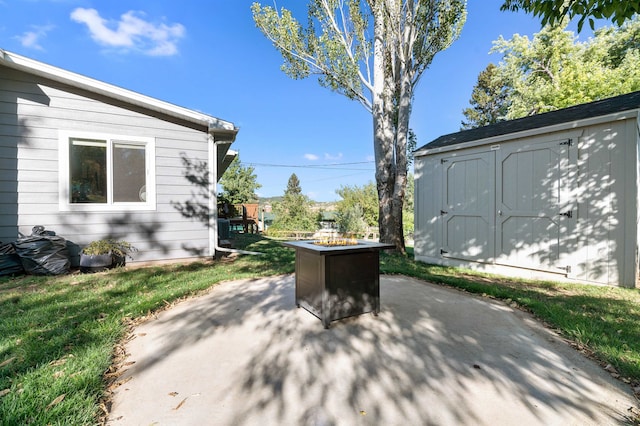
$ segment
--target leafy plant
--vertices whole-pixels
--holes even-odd
[[[93,241],[83,248],[81,253],[88,255],[99,255],[110,254],[115,257],[123,258],[128,257],[134,259],[129,254],[138,250],[129,242],[122,240],[118,241],[113,239],[102,239]]]

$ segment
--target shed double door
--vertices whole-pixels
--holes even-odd
[[[490,261],[494,258],[495,246],[495,152],[484,152],[465,155],[457,155],[441,159],[443,173],[442,180],[443,184],[442,193],[444,202],[440,212],[442,220],[443,246],[440,253],[445,257],[482,261]]]
[[[443,242],[442,255],[446,257],[496,263],[514,266],[558,272],[566,268],[567,244],[573,229],[574,213],[571,197],[570,164],[570,142],[565,140],[538,143],[528,145],[508,144],[492,151],[466,155],[457,155],[443,158],[443,207],[441,212],[443,220]]]

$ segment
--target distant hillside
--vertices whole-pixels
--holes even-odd
[[[312,209],[317,211],[321,210],[326,211],[335,211],[337,202],[334,201],[330,202],[315,202],[314,200],[313,204]],[[259,204],[263,205],[264,204],[272,204],[276,202],[281,202],[284,197],[282,196],[276,196],[274,197],[265,197],[259,199]]]
[[[318,211],[320,210],[325,211],[336,211],[337,209],[337,202],[314,202],[314,204],[312,207],[313,210]]]
[[[259,199],[259,203],[262,204],[269,204],[282,201],[284,197],[282,196],[275,196],[273,197],[262,197]]]
[[[332,212],[337,210],[337,201],[324,201],[320,202],[312,201],[311,209],[314,211],[319,211],[321,210],[327,212]],[[277,203],[283,200],[284,198],[282,195],[277,197],[267,197],[261,198],[258,202],[261,206],[266,205],[273,205],[273,203]]]

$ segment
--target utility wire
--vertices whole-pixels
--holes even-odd
[[[345,175],[327,177],[315,179],[310,179],[312,180],[305,179],[305,183],[314,182],[321,182],[330,180],[341,179],[348,177],[363,175],[365,173],[363,172],[358,172]],[[370,173],[370,170],[365,171]],[[348,169],[343,169],[346,170],[350,170]]]
[[[373,161],[367,161],[365,162],[337,163],[321,165],[296,165],[278,164],[256,163],[242,163],[250,166],[259,167],[289,168],[312,168],[316,169],[337,170],[371,171],[371,168],[346,168],[341,166],[346,166],[368,164],[373,164]]]

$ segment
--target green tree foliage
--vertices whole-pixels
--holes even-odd
[[[358,204],[349,207],[337,214],[336,221],[338,226],[338,230],[341,234],[346,235],[352,234],[361,235],[365,233],[368,227],[368,226],[364,219],[362,207]]]
[[[407,180],[407,146],[409,142],[409,120],[415,88],[423,72],[431,63],[436,53],[445,49],[458,37],[466,18],[466,0],[309,0],[307,25],[303,26],[287,8],[279,10],[255,2],[252,7],[253,17],[258,27],[280,52],[284,60],[283,71],[295,79],[318,75],[321,85],[357,101],[372,114],[374,131],[374,149],[376,168],[376,183],[381,241],[395,245],[397,250],[404,252],[403,225],[403,209]]]
[[[501,53],[503,58],[498,68],[499,78],[505,86],[509,87],[509,110],[506,117],[511,119],[544,112],[640,90],[640,69],[637,65],[640,61],[640,20],[635,18],[618,28],[605,28],[595,31],[594,37],[583,43],[576,42],[575,34],[560,27],[545,27],[531,39],[525,36],[515,35],[510,41],[501,38],[494,43],[493,51]]]
[[[414,152],[417,147],[417,136],[413,130],[409,129],[408,135],[407,148],[407,173],[409,172],[410,168],[414,161]]]
[[[318,226],[318,217],[311,209],[312,202],[303,194],[298,177],[293,173],[289,179],[282,201],[273,204],[273,208],[275,216],[274,222],[269,229],[274,230],[301,231],[315,231]]]
[[[511,88],[511,104],[509,109],[508,118],[515,118],[553,110],[566,105],[558,106],[557,97],[567,95],[567,90],[573,83],[563,79],[568,67],[581,66],[576,63],[578,50],[573,33],[566,31],[559,27],[545,27],[542,31],[534,35],[532,41],[526,36],[514,35],[511,40],[506,40],[501,37],[495,42],[492,52],[498,52],[503,54],[503,60],[500,65],[500,72],[505,85]]]
[[[359,211],[362,219],[366,227],[376,226],[378,222],[378,203],[376,187],[373,182],[370,182],[361,187],[356,185],[350,186],[342,186],[336,190],[336,194],[340,196],[341,200],[337,204],[337,222],[340,226],[343,221],[347,222],[352,219],[347,220],[355,211]],[[356,232],[356,230],[348,229],[351,232]]]
[[[363,186],[342,186],[335,192],[342,198],[337,204],[337,216],[336,221],[341,232],[361,233],[368,227],[375,226],[378,222],[378,213],[376,188],[374,182],[370,182]],[[414,231],[414,179],[413,174],[409,173],[407,181],[407,188],[404,206],[404,212],[403,231],[405,236],[412,236]]]
[[[462,111],[467,121],[462,121],[461,129],[468,129],[497,123],[506,119],[508,108],[509,90],[500,77],[498,70],[495,64],[491,63],[480,73],[477,84],[473,88],[470,102],[471,106]]]
[[[572,19],[578,16],[578,31],[580,32],[585,21],[588,20],[592,31],[595,24],[594,19],[609,19],[619,26],[628,20],[632,19],[635,14],[640,13],[640,0],[505,0],[500,10],[506,10],[517,11],[521,9],[527,13],[531,13],[535,16],[541,18],[542,26],[548,25],[554,25],[563,22],[565,18]]]
[[[407,186],[407,190],[405,199],[404,212],[404,218],[405,218],[403,223],[404,227],[403,229],[405,237],[409,236],[412,240],[414,235],[414,188],[415,186],[413,173],[408,174]]]
[[[255,193],[262,185],[257,182],[257,177],[254,173],[254,168],[249,166],[243,166],[240,161],[238,156],[236,156],[221,178],[220,183],[223,188],[218,197],[220,201],[232,204],[239,204],[257,201],[258,197]]]
[[[295,173],[293,173],[290,177],[288,181],[287,188],[285,191],[285,196],[286,194],[293,195],[298,195],[302,193],[302,189],[301,188],[299,179]]]

